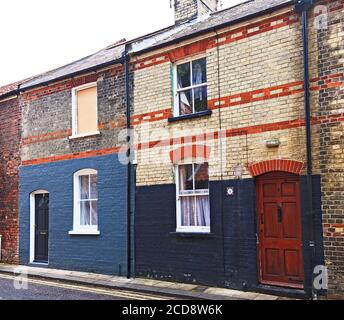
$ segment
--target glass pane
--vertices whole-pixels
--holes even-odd
[[[207,92],[207,86],[202,87],[196,88],[194,90],[194,102],[195,112],[198,112],[205,111],[208,109]]]
[[[201,58],[203,59],[196,60],[192,62],[192,66],[193,70],[192,69],[193,75],[193,85],[195,85],[205,83],[207,82],[206,63],[206,58]]]
[[[186,63],[177,66],[177,73],[178,89],[182,88],[189,87],[191,86],[190,79],[191,78],[190,63]]]
[[[97,201],[92,201],[91,204],[91,225],[96,226],[98,225],[98,220],[97,205]]]
[[[193,105],[192,90],[185,90],[187,91],[180,92],[178,93],[179,97],[179,105],[180,111],[179,109],[180,115],[192,114],[193,112]]]
[[[196,225],[199,226],[206,227],[210,227],[210,209],[209,196],[200,196],[196,197],[196,218],[197,216]]]
[[[97,175],[91,175],[90,177],[90,181],[91,187],[90,185],[91,191],[91,199],[98,199],[97,184]]]
[[[195,164],[195,189],[209,189],[209,180],[208,167],[208,163],[203,163],[205,164]]]
[[[195,201],[195,197],[182,197],[181,200],[181,225],[184,226],[196,226],[197,220],[196,213],[196,209],[195,205],[196,205]]]
[[[80,199],[89,199],[89,176],[87,175],[83,176],[81,176],[79,177],[80,187]]]
[[[191,190],[192,192],[193,188],[193,175],[192,166],[191,164],[189,165],[185,165],[179,166],[179,177],[180,193],[183,194],[183,193],[186,194],[189,192],[182,192],[184,191]]]
[[[89,226],[90,224],[90,202],[88,201],[80,201],[80,225],[83,226]]]

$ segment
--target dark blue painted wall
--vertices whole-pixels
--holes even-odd
[[[136,255],[135,259],[136,271],[136,275],[166,280],[171,279],[189,282],[199,282],[207,284],[220,284],[222,279],[223,269],[222,243],[221,224],[221,217],[220,213],[214,210],[211,211],[211,230],[212,234],[209,236],[184,236],[176,234],[176,218],[175,214],[176,210],[176,194],[175,185],[161,185],[155,186],[137,188],[136,197],[135,240],[136,247],[135,249]],[[217,205],[211,200],[211,207]]]
[[[175,185],[166,185],[138,187],[136,193],[136,274],[140,276],[216,285],[242,290],[259,288],[257,267],[256,188],[254,179],[247,179],[243,180],[215,181],[210,182],[211,210],[211,236],[184,236],[175,234],[176,220]],[[320,177],[314,176],[314,209],[316,220],[317,260],[320,264],[323,260],[322,238]],[[305,177],[300,178],[303,239],[307,286],[310,285],[309,269],[309,247],[305,245],[309,239],[309,231],[307,219],[307,208],[305,195],[306,181]],[[234,196],[226,196],[226,187],[234,187]]]
[[[30,193],[39,189],[47,190],[50,194],[49,239],[49,267],[56,268],[121,275],[125,275],[127,267],[127,200],[127,167],[119,163],[117,155],[104,156],[45,164],[20,168],[19,220],[20,230],[20,241],[19,248],[21,264],[29,264]],[[73,175],[77,170],[91,168],[98,170],[98,191],[99,195],[98,206],[98,215],[100,236],[72,236],[67,233],[73,229]]]

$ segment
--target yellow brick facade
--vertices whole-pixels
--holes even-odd
[[[241,104],[234,106],[214,109],[211,116],[172,123],[168,123],[167,119],[153,122],[145,121],[135,127],[135,144],[153,141],[164,141],[171,138],[196,136],[203,133],[211,133],[235,129],[243,131],[240,137],[223,137],[221,141],[207,141],[213,148],[210,161],[211,175],[210,179],[217,180],[222,175],[224,179],[233,179],[233,166],[240,165],[245,168],[244,177],[251,177],[246,168],[248,163],[273,159],[288,159],[305,162],[305,131],[304,126],[282,130],[267,131],[250,135],[248,127],[304,119],[303,93],[299,92],[291,95]],[[303,80],[303,68],[300,21],[227,44],[221,45],[222,35],[229,31],[245,26],[242,24],[218,31],[217,41],[220,45],[189,57],[179,59],[178,63],[206,56],[207,66],[208,100],[214,100],[223,97],[299,82]],[[133,94],[134,116],[166,109],[173,109],[173,67],[175,62],[171,61],[151,66],[134,71],[134,89]],[[143,185],[171,183],[173,179],[173,166],[169,158],[169,152],[179,145],[146,148],[137,152],[137,186]],[[317,62],[315,33],[311,31],[311,78],[317,78]],[[275,19],[271,25],[281,23],[280,15],[291,12],[292,8],[246,22],[246,25],[251,25],[267,19]],[[279,148],[268,149],[265,145],[266,139],[279,138],[281,143]],[[312,138],[315,150],[319,140],[316,127]],[[317,104],[318,92],[312,92],[313,107]],[[151,53],[152,56],[175,48],[169,47]],[[221,172],[219,144],[222,146],[222,158],[224,159]],[[302,89],[302,82],[292,87],[292,90]],[[198,41],[214,36],[213,33],[196,39]],[[146,163],[146,159],[155,157],[159,161]],[[290,20],[297,20],[296,14],[290,13]],[[148,57],[146,55],[136,57],[134,62]],[[177,47],[191,43],[188,41],[177,45]],[[319,169],[315,158],[314,159],[315,170]],[[280,88],[275,93],[284,92]],[[163,157],[164,163],[159,163]]]

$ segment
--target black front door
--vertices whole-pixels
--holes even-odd
[[[49,194],[36,194],[35,197],[35,262],[39,262],[46,263],[48,262],[48,253],[49,219]]]

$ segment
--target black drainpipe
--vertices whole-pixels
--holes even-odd
[[[308,32],[308,20],[307,18],[309,10],[315,2],[315,0],[299,0],[295,7],[296,12],[301,15],[302,29],[304,72],[304,103],[305,115],[306,137],[307,161],[307,189],[308,211],[308,219],[307,219],[309,231],[310,264],[312,275],[311,293],[314,300],[318,297],[313,285],[314,276],[313,272],[315,265],[316,251],[315,253],[314,225],[313,202],[313,189],[312,176],[313,172],[312,159],[311,124],[311,113],[310,96],[309,73],[309,55]]]
[[[130,135],[131,123],[130,119],[131,115],[130,108],[130,76],[129,72],[130,62],[130,57],[127,49],[127,45],[125,45],[125,50],[123,54],[124,56],[125,80],[125,91],[126,111],[126,115],[127,123],[126,121],[127,133],[127,145],[128,143],[127,154],[128,161],[127,170],[127,278],[130,279],[131,277],[131,244],[132,246],[131,239],[131,209],[132,211],[131,204],[131,183],[132,185],[131,176],[131,144]]]

